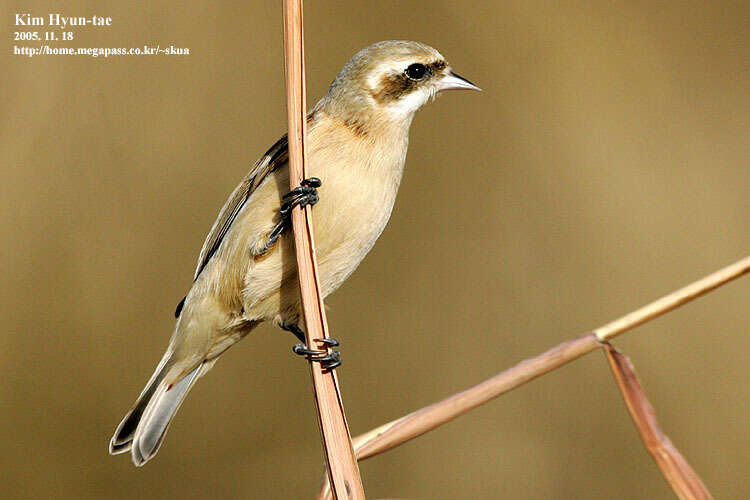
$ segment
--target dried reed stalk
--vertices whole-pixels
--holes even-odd
[[[634,367],[629,358],[621,353],[611,345],[605,342],[603,348],[618,386],[623,396],[630,414],[647,449],[656,462],[665,478],[679,498],[683,500],[711,500],[712,497],[703,482],[660,428],[653,407],[649,402],[641,385],[635,373]]]
[[[329,478],[336,499],[365,499],[357,462],[354,454],[335,372],[322,370],[320,363],[311,361],[310,368]],[[304,72],[304,38],[301,0],[284,0],[283,7],[289,155],[290,189],[297,188],[305,177],[306,155],[305,145],[306,133],[306,96]],[[305,320],[306,342],[309,349],[329,349],[326,344],[317,345],[314,339],[329,338],[324,306],[318,279],[318,271],[315,258],[311,209],[308,205],[304,210],[293,210],[292,216],[303,311]]]
[[[601,346],[601,341],[609,339],[666,313],[745,274],[750,271],[750,255],[740,260],[620,318],[575,339],[563,343],[535,357],[525,360],[481,383],[452,396],[367,432],[354,438],[353,443],[357,458],[361,460],[382,453],[423,434],[501,395],[567,363]],[[330,498],[330,486],[326,480],[319,492],[317,499]]]

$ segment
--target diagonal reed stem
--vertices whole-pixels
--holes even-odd
[[[575,339],[563,343],[535,357],[525,360],[481,383],[438,402],[378,427],[354,438],[353,443],[357,458],[361,460],[382,453],[423,434],[499,396],[563,365],[601,346],[601,341],[609,339],[664,314],[737,278],[750,271],[750,255],[742,259],[622,317]],[[318,494],[318,500],[329,498],[329,485],[326,480]]]
[[[335,372],[321,370],[321,363],[309,361],[316,405],[330,484],[336,499],[365,499],[356,458],[354,454]],[[283,4],[289,156],[290,188],[295,189],[305,177],[306,157],[305,143],[306,135],[306,103],[304,69],[303,9],[301,0],[284,0]],[[293,209],[292,216],[303,312],[305,320],[306,342],[309,349],[329,349],[326,344],[316,345],[316,339],[328,338],[328,330],[322,296],[320,290],[317,265],[315,258],[311,209],[308,205],[302,210]]]

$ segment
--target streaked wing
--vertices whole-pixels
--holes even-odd
[[[288,158],[288,144],[286,133],[258,161],[253,168],[236,188],[227,200],[206,239],[200,253],[194,279],[197,278],[220,246],[223,239],[234,221],[253,192],[268,175],[286,162]]]

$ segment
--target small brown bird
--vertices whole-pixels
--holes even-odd
[[[304,332],[298,327],[301,311],[293,237],[289,231],[291,210],[298,205],[317,204],[312,211],[321,289],[324,297],[337,289],[365,257],[385,227],[393,207],[405,163],[410,125],[416,111],[443,89],[480,89],[454,72],[437,49],[412,41],[383,41],[364,48],[345,65],[324,96],[308,115],[308,171],[315,176],[285,195],[289,185],[288,155],[286,135],[270,148],[231,194],[204,242],[191,288],[177,308],[176,325],[168,349],[133,407],[118,426],[110,443],[110,454],[130,452],[135,466],[142,466],[156,454],[171,421],[191,386],[212,367],[220,355],[262,322],[271,321],[304,341]],[[332,369],[340,363],[337,354],[318,359]],[[295,352],[310,355],[299,346]]]

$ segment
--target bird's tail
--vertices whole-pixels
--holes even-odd
[[[110,454],[118,454],[130,451],[135,465],[142,466],[156,454],[168,429],[170,423],[189,391],[200,376],[210,368],[213,362],[209,361],[201,363],[181,379],[169,383],[164,379],[171,367],[169,363],[170,353],[168,352],[157,367],[154,373],[132,408],[118,426],[110,442]]]

